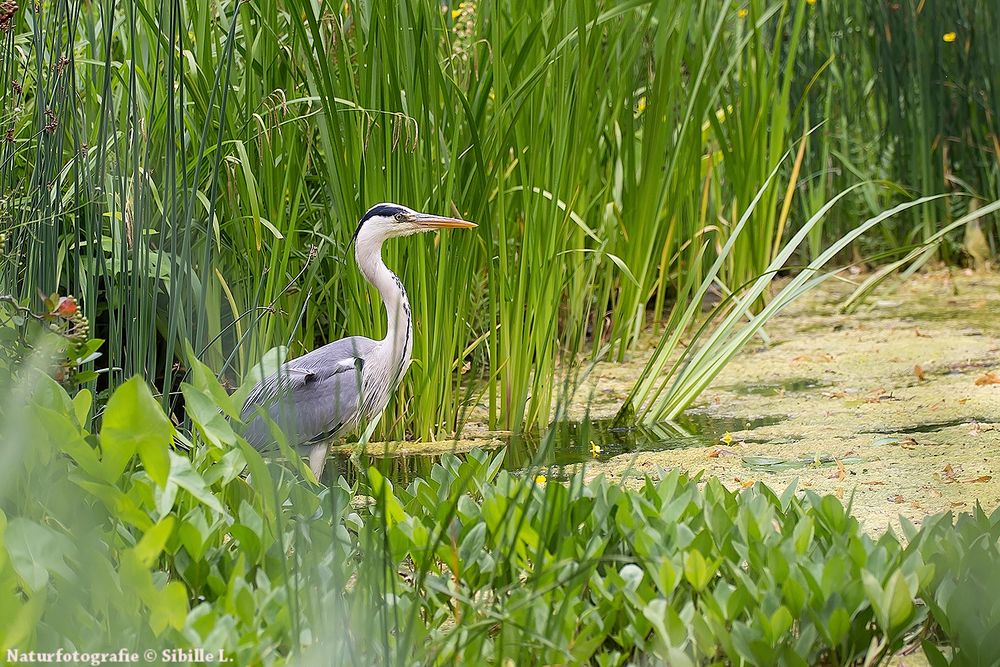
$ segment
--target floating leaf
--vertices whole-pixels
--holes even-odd
[[[773,471],[831,464],[844,465],[859,463],[864,460],[860,457],[847,457],[839,458],[825,454],[817,454],[812,456],[804,456],[793,458],[785,458],[765,456],[746,456],[742,458],[743,464],[748,467],[769,470]]]
[[[991,475],[983,475],[976,477],[967,479],[962,481],[966,483],[983,483],[988,482],[993,479]]]
[[[996,385],[1000,385],[1000,376],[996,372],[990,371],[981,376],[975,380],[975,386]]]

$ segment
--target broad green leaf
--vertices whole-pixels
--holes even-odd
[[[151,598],[150,609],[151,615],[149,623],[154,633],[159,636],[168,626],[180,631],[184,627],[186,618],[189,610],[187,590],[183,583],[176,581],[170,581]]]
[[[709,582],[711,577],[711,573],[705,559],[699,551],[692,550],[687,553],[684,566],[684,575],[687,580],[695,590],[699,592],[703,591]]]
[[[172,532],[176,520],[173,515],[169,515],[147,530],[133,549],[140,563],[147,568],[153,565],[162,552],[165,545]]]
[[[397,523],[403,521],[406,516],[404,509],[394,494],[392,484],[382,476],[376,468],[369,467],[368,472],[369,482],[372,489],[372,494],[378,507],[384,514],[387,527],[391,527]]]
[[[881,605],[884,610],[887,623],[886,632],[895,633],[901,629],[909,619],[914,609],[913,597],[905,577],[901,570],[896,570],[890,577],[886,585]]]
[[[80,390],[72,400],[74,411],[77,421],[80,426],[85,428],[88,423],[89,415],[92,404],[92,393],[85,388]]]
[[[659,563],[655,566],[654,580],[661,594],[668,598],[672,595],[678,583],[677,574],[672,562],[667,559],[661,559]]]
[[[185,406],[188,415],[207,441],[215,446],[220,447],[234,443],[236,435],[212,397],[189,383],[181,383],[181,390],[185,399]]]
[[[656,598],[647,603],[643,610],[643,614],[653,627],[665,645],[669,646],[672,642],[666,625],[667,601],[662,598]]]
[[[465,534],[459,547],[459,559],[460,563],[473,562],[485,545],[486,531],[486,523],[478,522]]]
[[[41,427],[48,436],[52,445],[71,457],[85,472],[99,479],[104,479],[103,470],[95,448],[86,440],[78,425],[69,414],[59,412],[40,406],[31,406],[32,419],[38,419]]]
[[[189,493],[208,507],[220,514],[226,515],[226,513],[220,502],[210,489],[205,481],[197,471],[192,468],[190,460],[171,451],[168,456],[170,461],[169,480]]]
[[[794,621],[792,615],[785,606],[781,606],[769,617],[772,636],[772,641],[776,643],[791,629]]]
[[[798,522],[793,533],[793,540],[796,553],[803,556],[809,548],[812,542],[814,531],[814,522],[812,517],[806,516]]]
[[[170,460],[168,455],[173,438],[173,428],[141,377],[135,376],[118,388],[111,397],[104,413],[100,437],[103,454],[102,460],[107,474],[113,479],[119,478],[133,455],[138,452],[147,473],[159,486],[165,485],[170,471]]]
[[[644,578],[644,573],[642,569],[633,563],[629,563],[621,567],[619,571],[619,575],[622,579],[626,590],[634,591],[638,589]]]
[[[134,526],[143,531],[151,527],[153,523],[148,514],[139,507],[134,500],[112,484],[86,479],[71,475],[70,479],[74,484],[101,501],[110,512],[117,518]]]
[[[36,592],[42,589],[49,581],[51,573],[68,580],[75,580],[75,575],[67,560],[72,561],[76,554],[76,547],[71,539],[62,533],[48,527],[20,517],[15,517],[8,522],[4,535],[8,554],[12,565],[30,591]]]
[[[47,607],[48,601],[48,588],[43,588],[30,596],[26,602],[21,603],[20,595],[16,591],[12,591],[13,595],[17,596],[15,604],[21,605],[11,610],[13,614],[13,619],[0,626],[0,648],[5,654],[9,650],[21,646],[25,646],[34,635]]]
[[[240,411],[231,397],[222,386],[210,368],[198,359],[187,340],[185,344],[191,380],[191,384],[210,398],[214,406],[233,419],[239,419]]]

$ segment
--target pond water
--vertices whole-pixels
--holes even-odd
[[[509,470],[537,469],[546,468],[554,479],[561,477],[561,468],[596,461],[606,460],[623,454],[709,446],[718,443],[728,433],[777,424],[784,420],[783,416],[744,417],[718,416],[699,411],[688,411],[674,421],[640,426],[616,427],[611,419],[576,422],[566,421],[553,423],[543,432],[535,431],[480,440],[464,440],[456,443],[454,454],[460,457],[471,448],[493,449],[506,448],[503,468]],[[445,453],[438,449],[431,453],[394,454],[390,451],[369,451],[355,458],[362,466],[373,466],[396,485],[406,486],[415,478],[428,476],[432,467]],[[351,483],[356,478],[357,468],[349,452],[341,450],[332,453],[327,469],[329,475],[342,475]]]
[[[788,392],[794,392],[803,391],[830,386],[830,383],[812,377],[793,377],[776,382],[762,383],[748,383],[732,386],[723,386],[719,389],[728,390],[738,395],[753,395],[778,396]]]
[[[592,397],[604,391],[624,396],[642,365],[640,355],[630,362],[600,364],[569,403],[575,421],[556,423],[545,429],[515,436],[476,430],[478,440],[466,438],[455,442],[371,444],[368,453],[350,462],[348,452],[336,452],[326,470],[355,480],[359,470],[373,465],[398,486],[427,475],[445,452],[506,447],[503,468],[557,481],[586,464],[586,478],[602,474],[626,484],[630,478],[674,468],[715,477],[733,490],[760,481],[779,491],[794,483],[801,489],[832,494],[850,504],[852,514],[873,534],[899,525],[901,515],[911,522],[941,511],[968,511],[978,502],[989,510],[1000,505],[1000,387],[992,379],[1000,370],[1000,276],[942,274],[913,278],[893,291],[894,306],[879,302],[845,315],[839,307],[852,286],[830,283],[788,309],[769,324],[770,346],[744,350],[726,366],[725,373],[702,394],[699,405],[674,422],[622,429],[603,419],[579,419],[591,409],[605,418],[617,408],[613,399],[591,405]],[[731,447],[717,447],[727,431],[735,436]]]

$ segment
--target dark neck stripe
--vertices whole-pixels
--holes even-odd
[[[390,217],[404,210],[400,206],[389,204],[379,204],[369,209],[362,217],[359,222],[351,239],[349,246],[355,242],[362,227],[371,217],[380,216]]]

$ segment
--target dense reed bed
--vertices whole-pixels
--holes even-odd
[[[624,355],[647,325],[668,322],[675,331],[694,324],[692,301],[707,274],[713,291],[738,292],[768,272],[806,266],[862,222],[916,196],[955,192],[998,198],[996,43],[985,38],[999,19],[990,3],[763,2],[465,3],[185,2],[5,4],[0,75],[0,220],[4,236],[0,291],[31,307],[40,292],[75,295],[103,346],[87,385],[100,394],[139,372],[161,387],[163,404],[180,408],[179,383],[187,374],[186,343],[233,387],[268,350],[285,345],[292,356],[348,333],[380,334],[381,308],[347,257],[347,243],[359,214],[375,201],[390,200],[477,220],[478,234],[397,241],[385,253],[411,291],[418,331],[414,367],[379,431],[382,437],[440,438],[457,431],[469,404],[486,404],[491,426],[516,429],[548,422],[567,371],[581,359]],[[868,258],[879,263],[918,244],[966,212],[970,199],[952,197],[913,207],[841,247],[834,260]],[[947,261],[963,262],[960,232],[936,246]],[[806,237],[775,265],[787,241],[808,223]],[[756,313],[769,297],[761,291],[746,306]],[[984,217],[987,240],[996,243],[996,224]]]

